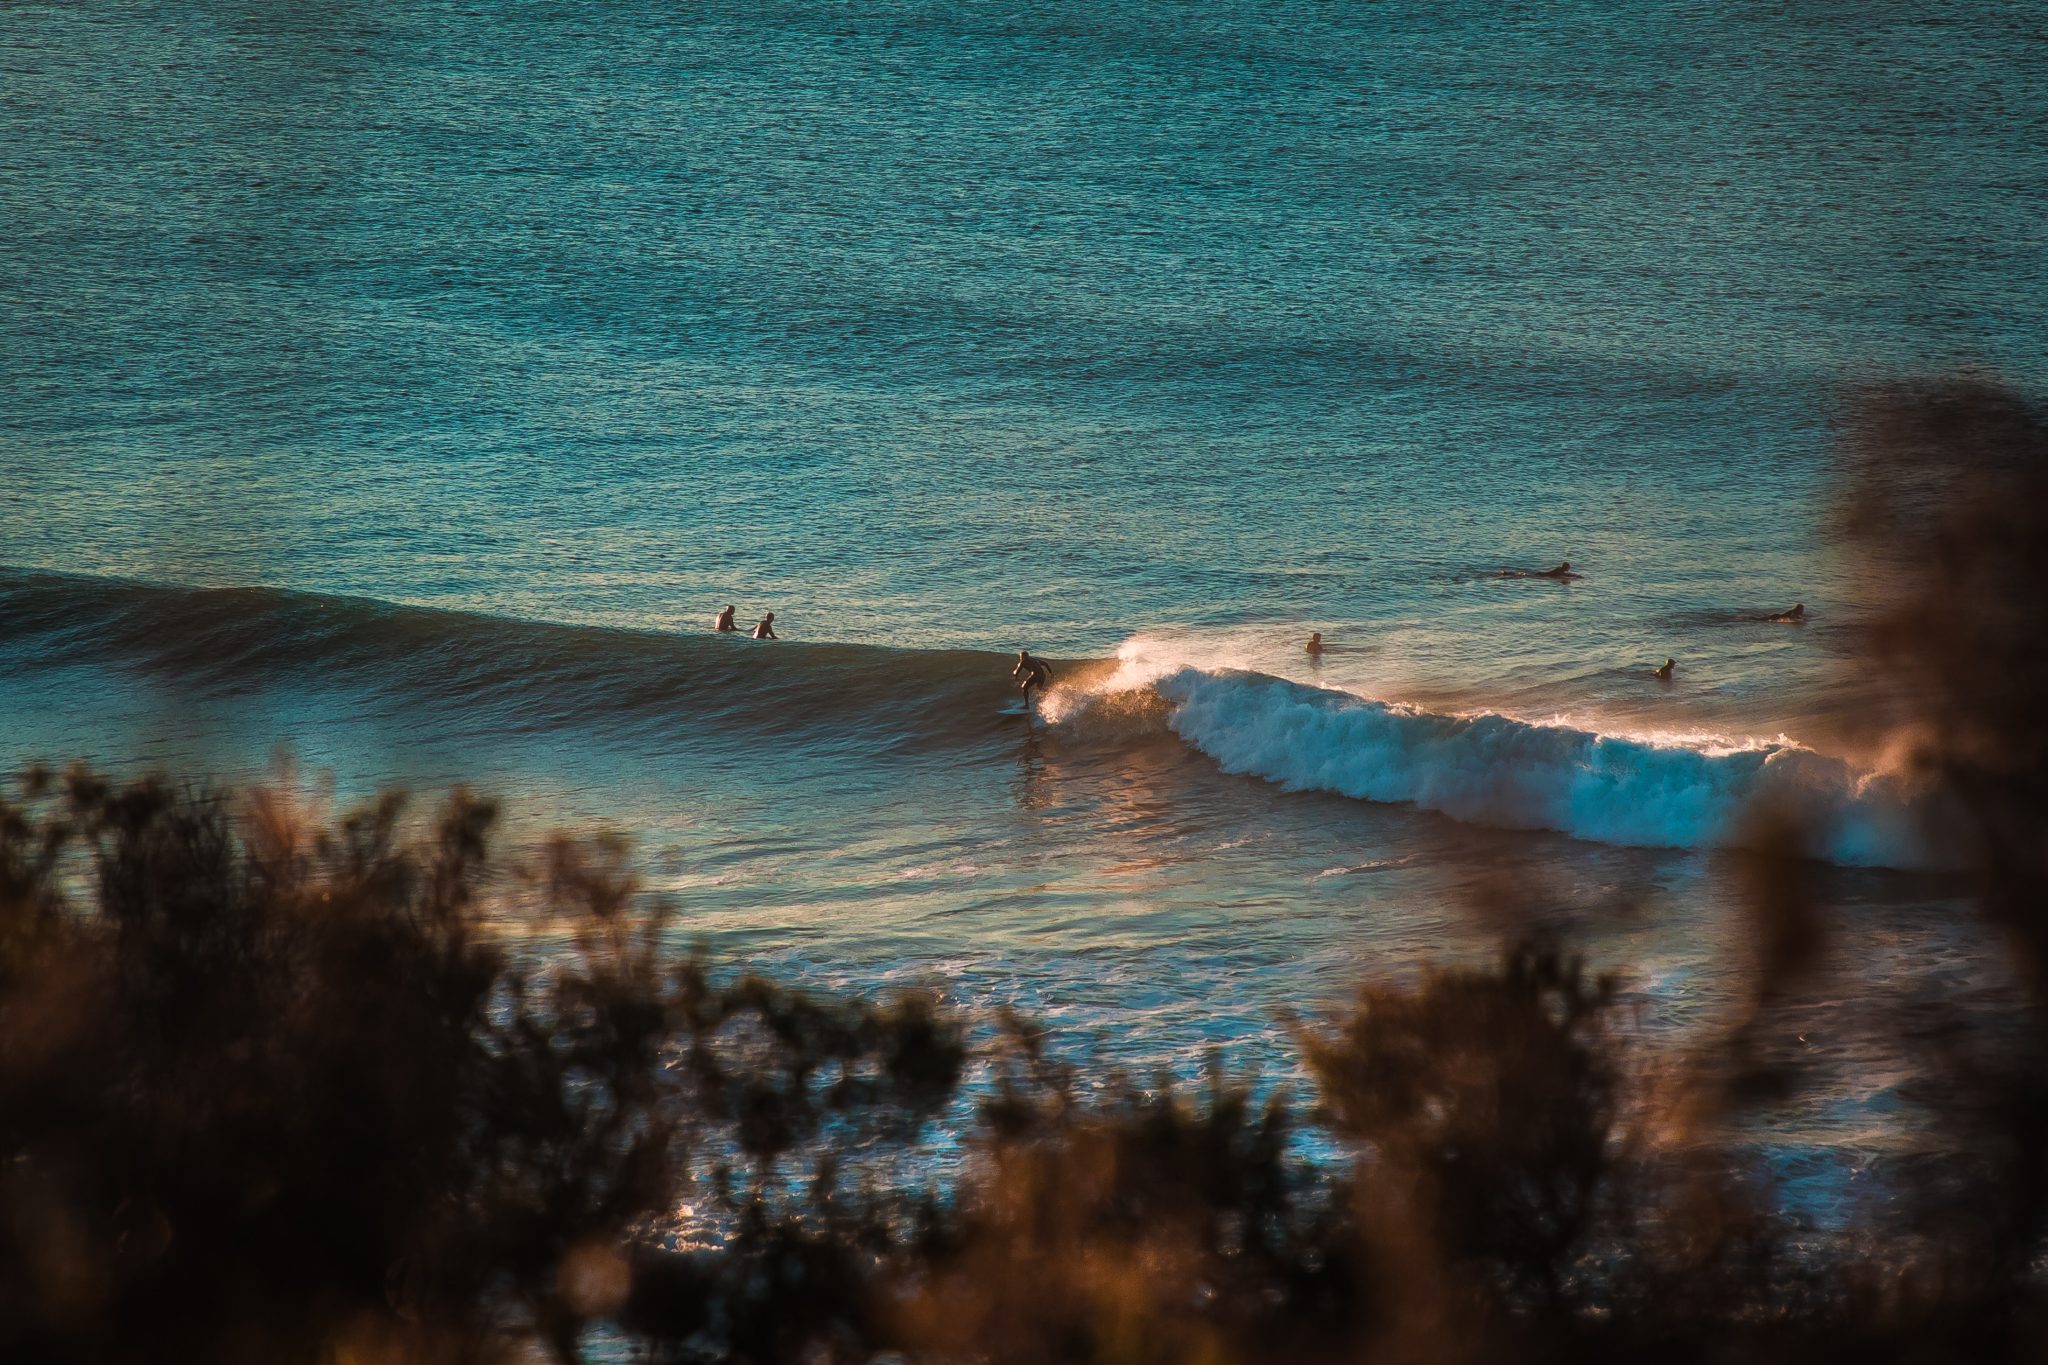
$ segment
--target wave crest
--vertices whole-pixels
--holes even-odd
[[[1458,716],[1298,683],[1255,671],[1151,661],[1135,651],[1097,687],[1104,698],[1148,688],[1164,701],[1166,727],[1229,772],[1261,777],[1290,790],[1321,791],[1381,803],[1406,803],[1474,824],[1513,829],[1548,830],[1606,843],[1663,848],[1740,847],[1756,813],[1766,808],[1792,816],[1813,857],[1852,866],[1919,867],[1939,863],[1924,841],[1919,797],[1897,776],[1863,769],[1784,739],[1735,741],[1607,734],[1559,723],[1537,723],[1489,712]],[[1084,724],[1092,710],[1086,695],[1066,697],[1052,719]]]

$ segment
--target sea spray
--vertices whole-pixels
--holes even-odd
[[[1372,802],[1410,804],[1474,824],[1513,829],[1550,830],[1593,841],[1629,846],[1711,849],[1741,845],[1748,815],[1765,803],[1801,824],[1810,856],[1850,866],[1924,867],[1949,862],[1922,836],[1924,797],[1893,771],[1861,768],[1788,739],[1669,733],[1613,733],[1560,719],[1540,723],[1492,711],[1448,713],[1277,677],[1232,651],[1190,653],[1184,642],[1141,638],[1126,643],[1113,664],[1048,699],[1047,717],[1079,733],[1091,733],[1098,712],[1143,710],[1131,698],[1154,697],[1168,729],[1229,772],[1259,777],[1291,790],[1329,792]]]
[[[1497,713],[1450,715],[1241,671],[1209,671],[1185,665],[1151,684],[1172,707],[1167,723],[1184,741],[1216,760],[1226,771],[1262,777],[1291,790],[1325,791],[1374,802],[1409,803],[1468,822],[1510,829],[1546,829],[1607,843],[1650,847],[1711,848],[1739,844],[1746,811],[1767,799],[1794,813],[1809,831],[1808,852],[1847,865],[1919,866],[1935,860],[1915,833],[1914,800],[1899,781],[1783,740],[1726,742],[1656,740],[1525,721]]]

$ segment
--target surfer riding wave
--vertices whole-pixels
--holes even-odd
[[[1033,688],[1042,697],[1051,682],[1051,671],[1043,661],[1033,657],[1026,648],[1020,651],[1010,676],[1018,681],[1023,697],[1023,704],[1027,711],[1033,707]]]

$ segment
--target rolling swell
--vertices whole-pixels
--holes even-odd
[[[996,708],[1006,699],[1007,658],[986,652],[901,650],[877,646],[780,642],[768,647],[742,638],[556,624],[263,588],[199,589],[46,574],[0,573],[0,671],[21,672],[70,664],[93,664],[142,674],[169,689],[200,688],[216,695],[311,686],[348,689],[369,701],[447,712],[517,731],[586,727],[614,737],[713,735],[734,727],[875,751],[946,746],[997,732]]]
[[[1810,855],[1846,865],[1912,867],[1940,862],[1916,834],[1915,799],[1896,781],[1787,742],[1716,745],[1659,741],[1604,734],[1556,724],[1535,724],[1498,714],[1446,715],[1294,683],[1263,674],[1182,667],[1150,683],[1171,705],[1167,723],[1183,740],[1215,759],[1227,771],[1263,777],[1290,789],[1326,791],[1375,802],[1405,802],[1473,823],[1505,828],[1550,830],[1607,843],[1652,847],[1715,848],[1741,844],[1746,814],[1760,801],[1798,817]]]
[[[18,677],[81,662],[142,675],[165,686],[228,695],[314,686],[344,689],[367,702],[454,718],[482,734],[570,729],[667,748],[700,736],[800,736],[807,745],[865,754],[942,749],[1006,734],[994,711],[1010,696],[1003,654],[784,641],[765,647],[745,639],[539,622],[269,589],[195,589],[46,574],[0,573],[0,673]],[[1812,855],[1847,865],[1911,867],[1937,862],[1917,837],[1913,801],[1895,781],[1788,742],[1711,745],[1629,737],[1493,714],[1450,715],[1295,683],[1263,673],[1175,664],[1133,668],[1061,666],[1069,694],[1049,707],[1060,742],[1082,748],[1169,731],[1227,771],[1374,802],[1407,803],[1483,826],[1549,830],[1610,844],[1705,849],[1739,843],[1745,811],[1760,798],[1776,801],[1804,818]]]

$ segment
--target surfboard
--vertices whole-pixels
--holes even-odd
[[[1014,718],[1028,718],[1035,715],[1035,709],[1021,702],[1012,702],[1000,708],[996,713],[999,717]]]

